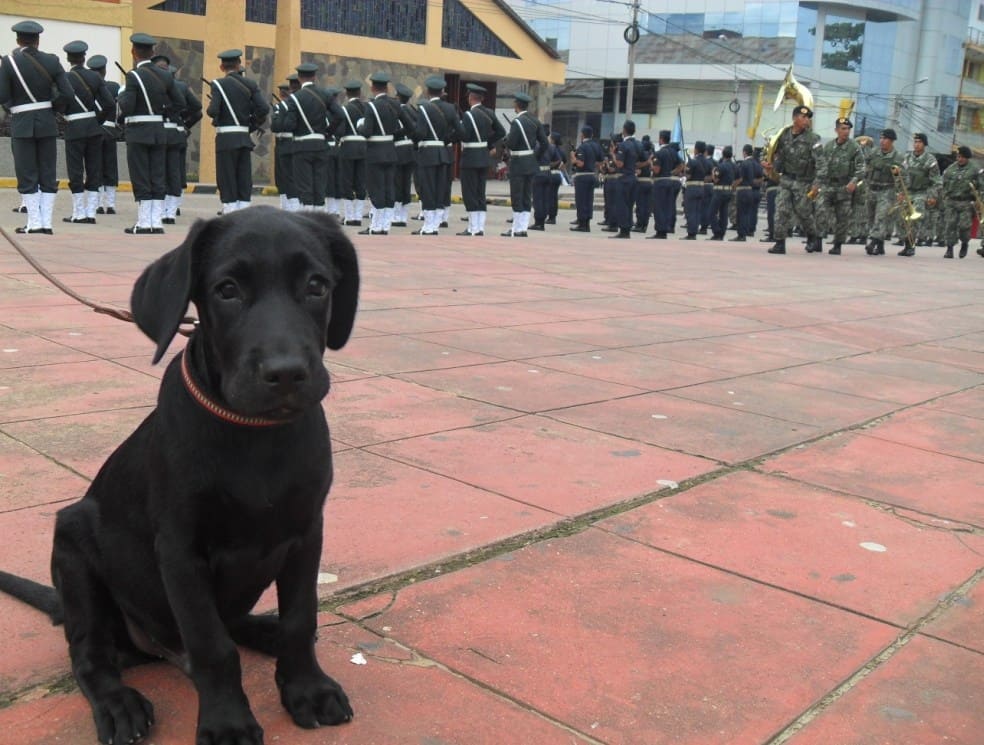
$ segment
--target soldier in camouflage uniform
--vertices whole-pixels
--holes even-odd
[[[794,223],[798,223],[807,234],[806,252],[822,252],[821,239],[817,229],[814,211],[814,201],[807,196],[814,179],[817,153],[821,147],[819,135],[811,131],[813,112],[808,106],[798,106],[793,111],[793,124],[780,132],[772,157],[772,162],[763,164],[767,172],[774,170],[781,173],[780,189],[777,199],[773,236],[775,243],[767,252],[774,254],[786,254],[785,240]]]
[[[849,228],[849,237],[846,243],[862,245],[866,244],[867,228],[867,204],[868,190],[867,185],[863,179],[859,183],[854,195]],[[865,165],[872,152],[873,140],[870,136],[861,135],[854,139],[860,147]]]
[[[850,120],[842,117],[837,119],[835,125],[836,137],[824,146],[818,159],[815,186],[819,192],[817,208],[819,223],[827,227],[833,234],[833,245],[829,253],[835,255],[841,254],[841,248],[848,236],[848,230],[856,188],[864,173],[865,162],[859,145],[850,136],[852,125]]]
[[[896,175],[902,167],[902,155],[893,147],[897,137],[894,129],[886,129],[881,132],[879,149],[870,155],[867,165],[866,179],[869,189],[867,206],[868,222],[870,226],[869,241],[865,248],[867,255],[884,255],[884,241],[891,236],[895,214],[898,208],[896,181]]]
[[[953,258],[953,249],[958,237],[961,244],[959,257],[964,258],[967,253],[975,203],[971,185],[979,190],[980,186],[978,170],[971,165],[970,160],[972,153],[968,146],[959,146],[956,161],[945,170],[942,177],[942,196],[944,204],[944,232],[947,250],[943,258]]]
[[[913,137],[913,150],[904,157],[902,174],[913,208],[921,217],[911,222],[904,233],[905,246],[898,256],[913,256],[915,253],[913,241],[922,246],[931,235],[925,218],[928,208],[936,205],[941,184],[941,178],[936,158],[927,151],[928,139],[925,133],[916,133]]]

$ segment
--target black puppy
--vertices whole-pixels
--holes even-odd
[[[276,680],[283,704],[298,725],[309,728],[346,722],[354,715],[342,688],[322,671],[315,657],[317,582],[322,544],[322,509],[333,477],[329,433],[320,402],[330,389],[322,358],[326,347],[339,350],[349,339],[358,303],[359,273],[355,249],[331,216],[258,207],[195,224],[183,244],[150,265],[136,282],[130,303],[139,328],[158,344],[153,362],[159,361],[177,331],[190,299],[201,320],[182,353],[167,366],[155,409],[106,461],[82,500],[57,513],[52,561],[53,589],[0,572],[0,588],[40,608],[65,625],[74,676],[91,705],[100,742],[121,744],[146,736],[153,722],[153,708],[144,696],[121,682],[120,668],[148,655],[170,659],[188,672],[200,696],[196,745],[259,745],[264,738],[243,691],[237,643],[277,657]],[[262,592],[276,581],[279,616],[249,615]]]

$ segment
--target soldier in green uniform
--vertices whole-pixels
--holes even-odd
[[[807,233],[806,252],[821,252],[822,248],[814,212],[814,201],[807,196],[814,180],[817,152],[820,148],[820,136],[811,131],[813,112],[809,107],[801,105],[793,109],[793,123],[781,132],[772,156],[772,162],[763,164],[767,173],[773,170],[781,174],[773,231],[774,244],[767,252],[774,254],[786,254],[785,238],[791,231],[794,223],[798,223]]]
[[[914,212],[921,217],[911,220],[905,235],[905,245],[899,256],[911,256],[915,254],[914,243],[921,244],[931,236],[926,218],[927,209],[936,205],[941,185],[941,176],[936,158],[927,151],[928,139],[925,133],[916,133],[913,137],[913,151],[905,155],[902,174]]]
[[[869,230],[869,241],[865,248],[867,255],[884,255],[884,241],[891,236],[895,212],[898,208],[896,178],[902,166],[902,156],[894,147],[897,136],[893,129],[886,129],[881,132],[878,150],[872,153],[867,164],[866,182],[870,191],[867,205]]]
[[[850,119],[842,117],[836,120],[835,127],[836,137],[825,145],[818,160],[815,187],[818,191],[818,202],[819,222],[833,232],[833,245],[828,252],[834,255],[840,255],[842,246],[847,239],[850,219],[857,186],[864,173],[864,159],[860,145],[850,137],[852,126]]]
[[[967,255],[975,202],[972,187],[980,189],[979,173],[970,163],[972,152],[968,146],[959,146],[956,162],[947,167],[942,176],[942,194],[944,205],[944,233],[947,249],[944,258],[953,258],[953,249],[959,237],[960,245],[959,257],[963,259]]]
[[[852,206],[847,244],[865,245],[866,241],[867,229],[867,208],[868,188],[866,183],[862,178],[855,191]],[[870,156],[874,142],[869,135],[860,135],[854,139],[860,147],[863,160],[865,164]]]

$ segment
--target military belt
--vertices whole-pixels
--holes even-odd
[[[35,102],[22,104],[10,107],[10,112],[14,114],[37,110],[47,109],[51,109],[51,101],[39,101]]]
[[[400,140],[396,141],[395,146],[399,147],[402,146],[406,146],[414,144],[411,140],[407,139],[402,139],[404,140]]]
[[[446,145],[443,140],[422,140],[418,145],[418,147],[438,147]]]
[[[365,137],[358,135],[347,135],[349,136],[344,136],[340,138],[339,142],[358,141],[365,142]]]
[[[245,133],[249,133],[249,129],[247,126],[233,125],[227,126],[219,126],[215,127],[215,132],[218,134]]]
[[[484,142],[463,142],[461,144],[462,148],[469,149],[483,148],[487,148],[487,144]]]
[[[288,132],[279,132],[275,133],[275,137],[279,139],[292,139],[294,135]]]
[[[393,135],[377,135],[368,137],[368,142],[390,142],[394,140]]]
[[[182,128],[178,123],[174,122],[164,121],[164,129],[171,129],[178,130]]]
[[[125,124],[151,123],[163,123],[163,116],[159,115],[137,115],[133,116],[125,117]]]
[[[685,183],[686,186],[697,186],[704,187],[704,182],[699,180],[687,180]]]
[[[511,156],[519,157],[522,156],[529,156],[534,154],[534,150],[518,150],[511,152]]]
[[[293,141],[325,140],[325,135],[322,133],[311,133],[306,135],[300,136],[295,136]]]
[[[84,112],[64,115],[64,119],[68,122],[97,117],[96,116],[96,112],[92,111]]]

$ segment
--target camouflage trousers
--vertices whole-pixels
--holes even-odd
[[[843,186],[822,186],[816,206],[818,227],[822,233],[832,233],[834,242],[842,243],[851,235],[856,235],[850,232],[850,225],[853,209],[854,195],[846,190]]]
[[[792,229],[797,223],[809,237],[818,235],[816,222],[814,201],[806,196],[811,184],[805,181],[793,181],[784,177],[781,181],[777,199],[774,222],[773,240],[784,240],[792,231]]]
[[[949,246],[953,246],[959,241],[969,241],[974,209],[974,203],[970,201],[956,201],[951,199],[946,201],[944,213],[944,241]]]
[[[869,190],[867,202],[867,214],[869,228],[867,232],[870,238],[883,240],[891,237],[894,229],[898,203],[894,188],[884,188],[880,190]]]
[[[938,204],[932,208],[927,206],[923,221],[922,219],[926,235],[926,240],[942,239],[943,227],[943,211]]]
[[[867,198],[868,192],[865,187],[860,187],[855,191],[848,233],[852,237],[861,237],[867,235]]]

